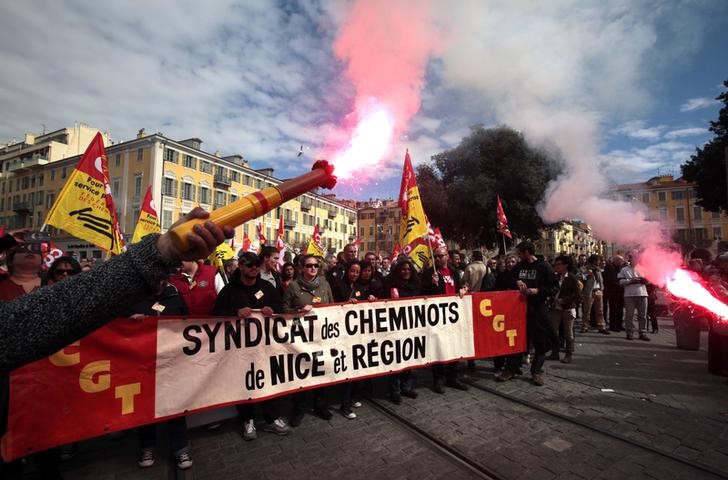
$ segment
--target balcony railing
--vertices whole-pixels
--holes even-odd
[[[15,202],[13,206],[13,211],[17,212],[18,213],[28,213],[32,212],[32,206],[30,202],[24,201],[26,202]]]
[[[231,180],[229,175],[215,175],[214,180],[215,187],[216,186],[220,187],[229,188],[231,185]]]

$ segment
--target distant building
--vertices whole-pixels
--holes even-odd
[[[392,253],[395,245],[399,243],[400,227],[400,209],[397,200],[388,199],[384,200],[375,200],[350,202],[357,210],[358,237],[362,242],[360,248],[362,252],[372,251],[387,257]]]
[[[592,236],[591,232],[591,228],[588,224],[574,220],[567,220],[549,226],[540,230],[540,238],[534,242],[536,247],[537,253],[543,254],[545,258],[552,259],[559,255],[565,254],[577,256],[581,254],[591,255],[590,254],[606,255],[604,242]]]
[[[153,196],[163,231],[198,204],[208,210],[229,204],[254,191],[280,184],[283,180],[273,177],[273,168],[253,170],[241,155],[224,156],[203,151],[201,139],[173,140],[159,133],[147,135],[142,128],[134,140],[112,144],[105,134],[106,150],[112,193],[123,233],[128,242],[137,222],[140,205],[148,185],[152,185]],[[81,124],[42,135],[27,134],[24,142],[0,145],[0,223],[8,228],[22,228],[39,229],[65,182],[98,129]],[[255,225],[260,223],[269,245],[275,241],[280,217],[284,218],[284,239],[291,248],[303,249],[307,245],[316,224],[320,227],[325,248],[331,252],[338,252],[357,235],[356,210],[337,200],[331,195],[321,195],[314,192],[300,196],[261,217],[236,229],[235,245],[242,248],[244,232],[252,240],[256,240]],[[77,252],[81,257],[102,257],[101,249],[85,242],[50,229],[60,247],[67,251]]]
[[[663,231],[686,249],[694,247],[717,249],[724,240],[728,231],[728,217],[720,212],[708,211],[697,205],[695,185],[680,178],[674,179],[672,175],[662,175],[651,178],[647,182],[617,185],[612,190],[612,199],[633,202],[639,202],[646,210],[650,220],[659,221],[663,227]]]

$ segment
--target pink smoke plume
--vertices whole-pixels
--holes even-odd
[[[433,25],[433,3],[428,1],[410,1],[392,2],[385,0],[360,0],[355,2],[349,11],[334,45],[335,55],[347,64],[346,75],[357,90],[352,112],[348,115],[349,124],[344,127],[349,131],[344,140],[331,138],[325,153],[334,163],[338,177],[348,178],[354,171],[376,164],[386,157],[391,148],[391,142],[403,132],[420,107],[420,94],[425,82],[426,67],[430,56],[438,50],[441,40]]]

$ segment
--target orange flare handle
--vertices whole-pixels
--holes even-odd
[[[318,187],[333,188],[336,183],[336,178],[333,174],[333,167],[325,160],[315,161],[312,171],[282,183],[278,186],[270,187],[252,193],[228,205],[212,211],[208,219],[220,227],[235,227],[260,216],[288,201]],[[187,251],[190,247],[186,236],[192,232],[194,225],[203,223],[207,220],[196,219],[188,221],[173,228],[169,232],[173,241],[180,251]]]

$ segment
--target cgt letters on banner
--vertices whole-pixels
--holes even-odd
[[[526,343],[525,301],[516,291],[477,293],[460,298],[452,295],[330,305],[313,309],[305,315],[254,316],[243,319],[223,317],[187,318],[147,317],[143,320],[119,319],[57,353],[12,372],[8,431],[2,439],[2,457],[8,461],[48,448],[181,415],[232,404],[262,400],[304,389],[394,373],[405,369],[424,367],[435,363],[511,354],[524,351]]]

